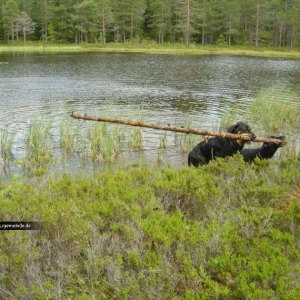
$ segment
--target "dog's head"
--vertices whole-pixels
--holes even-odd
[[[251,131],[251,127],[247,124],[243,122],[239,122],[234,125],[233,125],[228,129],[228,133],[237,134],[249,134],[250,138],[251,141],[255,139],[256,137],[256,135]]]
[[[269,142],[264,142],[259,151],[259,157],[262,159],[269,159],[273,157],[273,156],[279,148],[283,146],[283,143]],[[273,139],[277,139],[282,141],[286,140],[284,136],[270,136],[269,138]]]
[[[268,142],[264,142],[262,146],[264,148],[268,148],[276,151],[276,150],[284,145],[283,143]],[[273,139],[277,139],[283,141],[285,141],[285,136],[269,136],[269,138]]]

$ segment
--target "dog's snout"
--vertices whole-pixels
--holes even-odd
[[[250,130],[252,129],[248,127],[248,133],[250,136],[250,140],[253,141],[256,137],[256,135]]]

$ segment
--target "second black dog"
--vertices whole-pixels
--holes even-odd
[[[254,161],[256,157],[260,159],[260,160],[264,159],[268,159],[272,158],[275,153],[279,148],[283,146],[283,144],[279,144],[271,142],[270,143],[264,142],[260,148],[248,149],[244,149],[240,152],[243,156],[245,161],[248,162],[254,162]],[[285,140],[285,136],[270,136],[270,138],[278,139],[283,141]]]
[[[197,145],[195,147],[189,154],[188,159],[188,166],[194,165],[196,168],[200,165],[208,164],[213,158],[219,157],[224,158],[230,156],[232,156],[243,149],[244,145],[247,141],[243,140],[239,140],[229,139],[218,137],[212,137],[205,141],[203,141]],[[243,122],[239,122],[232,126],[228,129],[228,133],[237,134],[247,134],[251,135],[251,140],[255,139],[256,136],[253,134],[249,125]]]

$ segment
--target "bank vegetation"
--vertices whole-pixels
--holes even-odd
[[[264,161],[249,165],[238,155],[226,161],[221,160],[199,168],[183,168],[179,170],[167,168],[151,168],[140,165],[126,170],[109,169],[89,175],[83,174],[52,174],[47,179],[24,181],[15,176],[12,182],[0,185],[1,221],[38,221],[44,224],[43,231],[1,231],[0,240],[0,298],[8,299],[298,299],[300,295],[300,248],[300,192],[299,188],[300,174],[300,157],[296,156],[278,161]]]
[[[144,42],[138,43],[134,42],[122,43],[92,44],[46,44],[39,42],[28,42],[25,46],[21,43],[17,42],[13,45],[9,44],[0,44],[0,53],[30,53],[34,54],[69,53],[94,52],[122,52],[137,53],[160,54],[183,55],[225,55],[248,56],[265,57],[269,58],[298,59],[300,58],[300,48],[282,48],[266,47],[262,46],[258,47],[250,46],[222,46],[210,45],[204,46],[192,44],[193,45],[185,45],[178,43],[174,44],[170,43],[158,44],[155,42]]]

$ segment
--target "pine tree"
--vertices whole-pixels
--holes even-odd
[[[178,35],[182,36],[183,42],[187,45],[189,44],[193,36],[196,33],[197,29],[197,25],[199,21],[199,13],[200,11],[198,3],[194,0],[178,0],[175,10],[176,19],[175,26],[176,31]]]
[[[100,36],[100,41],[104,44],[106,43],[107,39],[107,31],[109,27],[114,21],[114,19],[112,9],[112,4],[110,0],[98,0],[97,2],[98,12],[99,10],[98,16],[99,16]]]
[[[228,45],[231,46],[232,42],[232,37],[234,36],[238,38],[239,34],[241,14],[240,1],[238,0],[222,0],[221,4],[222,6],[222,23],[224,30],[225,33],[227,37]]]
[[[93,0],[85,0],[85,1],[79,4],[74,6],[75,10],[75,14],[73,18],[73,19],[75,26],[76,32],[76,36],[75,41],[79,43],[88,43],[89,41],[94,42],[96,38],[97,28],[97,7]]]
[[[14,42],[16,36],[17,38],[17,32],[16,23],[20,13],[17,3],[13,0],[7,0],[9,1],[5,3],[3,13],[3,20],[5,32],[8,40],[10,39]]]
[[[149,3],[149,27],[153,36],[158,42],[159,43],[163,43],[169,26],[169,21],[171,17],[171,1],[169,0],[150,0]]]

